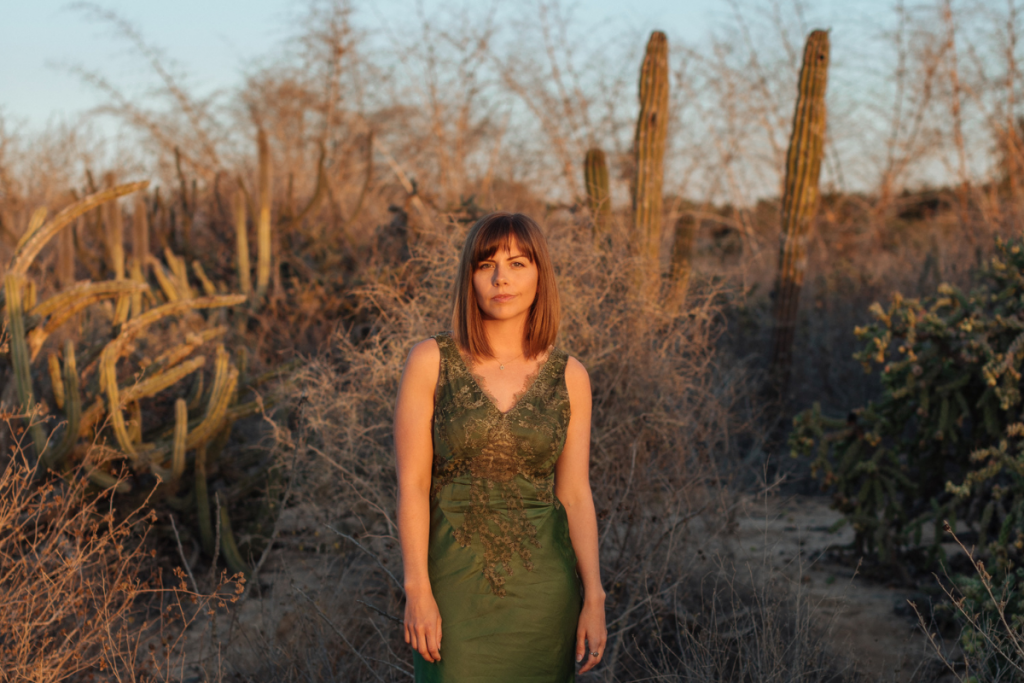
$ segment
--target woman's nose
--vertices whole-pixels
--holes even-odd
[[[493,281],[496,284],[507,282],[507,274],[506,269],[500,266],[496,266],[494,270]]]

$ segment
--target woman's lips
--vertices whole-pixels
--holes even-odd
[[[504,303],[510,301],[514,298],[514,295],[508,294],[500,294],[492,298],[492,301],[499,303]]]

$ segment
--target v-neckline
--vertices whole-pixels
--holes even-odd
[[[528,380],[521,392],[516,392],[518,396],[510,407],[505,411],[500,410],[493,396],[483,388],[480,379],[471,369],[462,352],[452,339],[455,350],[460,362],[476,388],[484,397],[492,408],[502,417],[506,417],[518,408],[521,403],[533,390],[547,366],[551,361],[554,354],[554,348],[549,348],[547,357],[532,375],[528,374],[526,378]]]

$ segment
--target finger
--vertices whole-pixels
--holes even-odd
[[[429,650],[426,630],[422,627],[418,627],[416,635],[416,649],[427,662],[434,662],[434,659]]]
[[[428,633],[428,651],[429,651],[433,661],[440,661],[439,643],[435,631]]]
[[[576,662],[582,662],[585,652],[585,634],[581,631],[577,632],[576,655]]]
[[[441,647],[442,633],[442,620],[440,616],[438,616],[436,624],[436,629],[437,637],[436,635],[437,643],[437,648],[439,652]]]

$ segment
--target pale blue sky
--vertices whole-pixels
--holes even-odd
[[[113,39],[111,27],[86,19],[84,12],[72,10],[68,0],[0,0],[0,107],[9,121],[37,130],[47,124],[73,119],[102,100],[100,96],[61,66],[68,63],[99,71],[121,87],[152,82],[152,73],[131,54],[123,41]],[[189,84],[199,93],[232,86],[254,61],[270,56],[295,29],[295,19],[308,4],[301,0],[97,0],[98,6],[112,10],[135,25],[149,43],[163,50],[190,77]],[[722,0],[568,0],[562,4],[574,8],[580,23],[597,31],[643,36],[655,27],[692,43],[727,21],[732,9]],[[807,23],[841,30],[846,24],[861,31],[878,16],[889,14],[890,0],[812,0],[804,3]],[[415,0],[370,0],[354,0],[358,22],[371,30],[392,17],[406,18],[415,8]],[[849,31],[834,31],[834,59],[841,59],[842,44]],[[778,0],[790,12],[793,0]],[[428,8],[441,0],[425,0]]]

